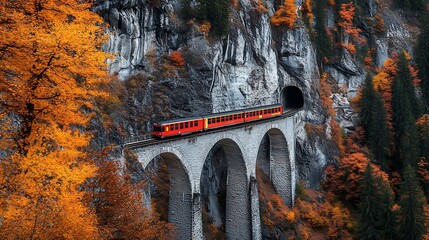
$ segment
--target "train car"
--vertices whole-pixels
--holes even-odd
[[[153,131],[152,135],[155,137],[161,138],[179,135],[183,135],[188,134],[195,132],[203,131],[203,122],[204,122],[202,117],[192,117],[188,118],[184,118],[164,121],[158,123],[154,123],[153,127]]]
[[[273,104],[275,105],[270,105],[258,107],[247,109],[244,110],[245,114],[245,122],[249,122],[273,117],[280,115],[283,113],[283,108],[281,104]]]
[[[225,126],[233,125],[241,123],[244,123],[244,113],[241,109],[237,111],[232,111],[213,114],[203,116],[204,120],[204,130],[206,130],[218,128]]]

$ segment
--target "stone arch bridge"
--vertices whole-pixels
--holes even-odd
[[[297,120],[295,114],[303,106],[302,95],[297,105],[286,105],[285,113],[280,117],[199,133],[178,138],[150,141],[138,141],[125,144],[125,148],[132,150],[137,156],[144,169],[155,159],[161,157],[167,164],[170,181],[169,203],[168,216],[169,220],[178,230],[178,239],[204,239],[202,216],[202,201],[206,186],[203,183],[203,178],[207,178],[207,162],[216,152],[223,151],[226,178],[225,183],[224,226],[227,239],[261,239],[261,229],[257,181],[256,180],[256,172],[257,166],[262,166],[263,170],[269,177],[277,192],[290,207],[293,203],[296,179],[295,170],[295,135],[294,126]]]

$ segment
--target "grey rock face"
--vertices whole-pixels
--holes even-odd
[[[302,90],[305,102],[304,109],[300,114],[295,125],[297,151],[298,175],[304,179],[320,179],[324,165],[335,153],[335,147],[321,137],[309,137],[304,129],[305,123],[320,125],[327,123],[320,104],[319,82],[320,76],[316,59],[316,54],[307,29],[299,18],[293,29],[272,27],[270,17],[275,11],[272,1],[267,1],[268,13],[261,14],[256,11],[254,0],[238,0],[238,7],[232,9],[229,34],[222,37],[207,37],[199,30],[200,24],[185,22],[179,0],[165,0],[154,6],[147,0],[99,0],[94,8],[110,25],[110,38],[104,49],[117,55],[110,65],[110,73],[118,75],[120,79],[126,80],[137,74],[141,75],[150,82],[145,89],[134,91],[129,97],[128,108],[134,109],[135,114],[144,114],[138,109],[143,109],[157,99],[159,93],[166,97],[172,117],[184,117],[264,105],[281,102],[282,89],[286,86],[296,86]],[[372,0],[366,0],[367,16],[374,17],[380,10],[385,18],[386,36],[374,36],[374,43],[376,50],[376,64],[380,66],[395,51],[403,49],[411,50],[409,43],[414,35],[408,30],[401,16],[396,12],[384,8]],[[356,94],[366,75],[362,65],[345,50],[338,60],[324,69],[351,98]],[[343,100],[335,95],[334,102],[337,113],[336,118],[345,129],[353,129],[355,115]],[[186,61],[186,66],[172,70],[169,57],[173,51],[181,51]],[[131,117],[126,124],[126,130],[131,134],[138,134],[141,123],[133,123]],[[335,16],[331,8],[327,13],[327,28],[335,27]]]

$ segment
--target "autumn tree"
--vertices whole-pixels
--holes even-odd
[[[97,168],[86,161],[87,156],[84,150],[92,136],[84,131],[90,117],[89,111],[93,108],[92,100],[97,97],[104,97],[103,93],[96,89],[107,80],[105,61],[108,56],[99,49],[105,39],[102,19],[90,10],[93,1],[79,0],[49,1],[45,0],[9,1],[0,0],[0,92],[1,96],[0,107],[1,128],[0,133],[0,151],[4,153],[0,158],[2,190],[0,194],[2,223],[0,227],[0,239],[97,239],[96,217],[82,201],[83,193],[79,190],[85,180],[95,174]]]
[[[427,230],[425,228],[425,222],[427,217],[425,214],[424,208],[426,204],[426,200],[422,191],[419,185],[417,177],[413,168],[409,165],[407,165],[404,172],[399,194],[400,198],[400,202],[399,203],[400,207],[398,219],[398,232],[401,239],[408,239],[413,240],[422,239],[422,235],[424,235]]]
[[[354,17],[355,15],[355,11],[354,4],[351,0],[351,2],[341,4],[341,9],[339,12],[340,16],[340,20],[338,24],[341,28],[342,30],[341,39],[342,37],[341,46],[348,50],[351,54],[355,54],[356,53],[356,49],[354,44],[352,43],[350,38],[358,38],[359,34],[361,31],[360,29],[356,28],[353,22]]]
[[[180,67],[185,66],[186,63],[182,53],[179,51],[175,51],[173,52],[172,52],[170,56],[170,60],[172,61],[173,65]]]
[[[323,184],[326,190],[336,194],[337,196],[341,196],[342,200],[345,200],[353,204],[357,205],[362,191],[361,185],[366,167],[369,163],[369,159],[365,155],[361,153],[354,153],[346,156],[340,159],[338,166],[328,166],[326,170],[327,177]],[[380,170],[378,166],[371,164],[373,171],[373,175],[377,177],[382,177],[383,180],[387,182],[387,174]]]
[[[290,29],[292,29],[297,18],[295,1],[293,0],[284,0],[284,2],[274,14],[271,19],[272,24],[277,27],[281,26],[285,26]]]
[[[146,204],[142,192],[139,190],[145,187],[140,184],[132,184],[130,180],[130,175],[121,171],[119,162],[107,159],[108,151],[108,147],[100,152],[93,152],[91,156],[98,168],[96,175],[87,182],[86,187],[86,200],[95,208],[98,221],[99,230],[103,239],[174,239],[175,232],[172,226],[161,220],[159,214],[151,210],[150,205]]]

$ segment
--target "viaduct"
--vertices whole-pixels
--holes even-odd
[[[169,203],[168,216],[169,220],[178,230],[178,239],[204,239],[202,216],[202,198],[205,186],[202,182],[207,162],[217,152],[221,150],[224,154],[226,170],[225,210],[224,225],[227,239],[261,239],[261,229],[258,190],[258,184],[256,180],[256,169],[258,165],[269,177],[275,189],[287,205],[292,206],[294,197],[296,180],[295,169],[295,135],[294,126],[298,120],[294,114],[304,106],[303,94],[300,89],[294,86],[286,86],[279,97],[285,109],[283,116],[271,119],[185,136],[178,138],[150,141],[140,141],[127,143],[123,145],[137,155],[139,163],[146,169],[155,158],[162,158],[167,164],[170,181]]]

